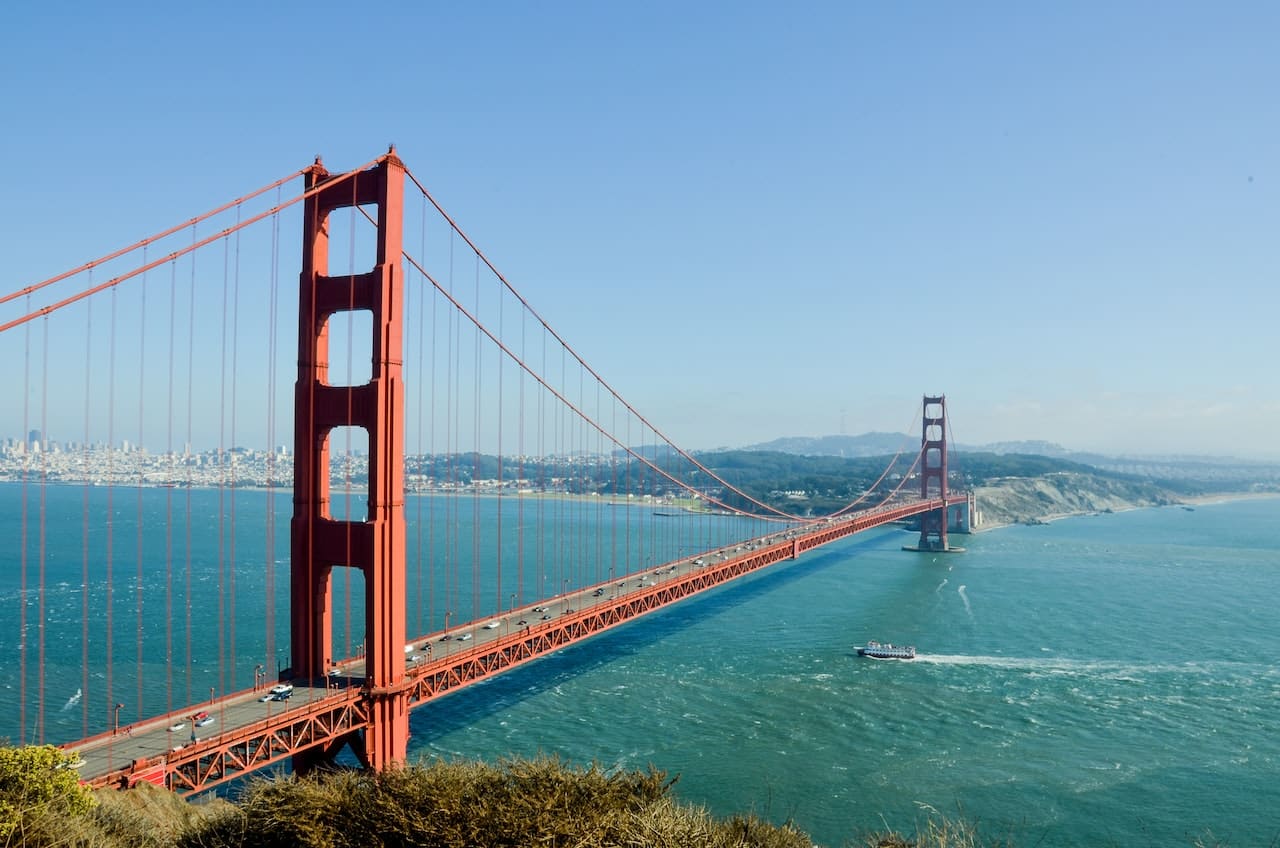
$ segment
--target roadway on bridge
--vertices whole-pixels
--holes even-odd
[[[116,731],[90,738],[73,747],[84,763],[78,768],[86,780],[127,768],[136,760],[148,760],[182,750],[186,746],[218,737],[221,733],[295,711],[301,711],[341,690],[364,686],[364,664],[362,658],[341,662],[325,681],[290,680],[293,689],[285,701],[272,698],[269,685],[197,704],[163,717],[121,727]],[[556,619],[598,604],[606,604],[707,567],[745,556],[759,549],[795,538],[801,531],[791,529],[679,560],[580,589],[512,610],[503,615],[470,622],[419,637],[405,646],[406,673],[421,673],[522,630],[534,631],[553,624]],[[204,714],[211,720],[202,726],[196,725],[196,716]]]

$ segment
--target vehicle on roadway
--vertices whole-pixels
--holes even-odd
[[[456,641],[466,641],[471,639],[473,636],[469,633],[463,633],[456,637]]]
[[[168,732],[176,732],[181,730],[186,727],[186,722],[177,722],[167,728]]]
[[[500,621],[494,620],[483,625],[483,629],[490,630],[497,629],[500,625]]]

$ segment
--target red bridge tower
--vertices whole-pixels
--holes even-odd
[[[921,498],[927,500],[940,499],[943,503],[942,508],[921,514],[920,519],[920,534],[917,546],[905,549],[925,552],[942,552],[963,550],[949,546],[947,534],[948,522],[948,452],[946,436],[946,405],[945,396],[927,396],[923,398],[921,462]]]
[[[365,579],[366,696],[369,700],[369,724],[363,734],[353,734],[327,749],[313,749],[294,756],[294,767],[302,772],[336,754],[347,743],[366,766],[377,769],[405,759],[408,734],[408,702],[403,690],[406,599],[404,496],[404,387],[402,379],[403,270],[401,266],[404,168],[393,149],[373,167],[334,184],[318,159],[307,175],[300,290],[298,374],[295,392],[294,514],[291,527],[291,677],[323,680],[332,663],[332,577],[334,567],[359,568]],[[329,438],[334,427],[364,427],[368,437],[368,515],[364,522],[335,520],[330,511]],[[372,314],[372,372],[368,384],[335,387],[329,381],[328,320],[337,313],[365,310]],[[374,267],[366,273],[329,276],[329,215],[336,210],[354,206],[377,207],[377,247]]]

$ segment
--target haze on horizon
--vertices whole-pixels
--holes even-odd
[[[70,18],[34,3],[10,9],[0,33],[0,106],[16,131],[0,136],[9,202],[0,209],[9,293],[176,223],[323,156],[331,170],[358,166],[395,142],[400,155],[533,306],[625,399],[683,448],[738,447],[782,437],[917,431],[920,395],[945,392],[957,443],[1038,440],[1114,455],[1205,455],[1280,460],[1273,433],[1280,409],[1274,320],[1280,308],[1280,119],[1274,105],[1280,6],[1250,1],[1224,7],[1087,3],[1044,8],[1004,2],[975,7],[880,6],[829,1],[791,8],[763,2],[623,6],[577,2],[505,7],[382,5],[377,17],[395,23],[395,48],[336,62],[297,32],[302,20],[329,34],[352,10],[330,3],[85,9]],[[0,437],[21,435],[19,368],[7,371]],[[246,399],[239,444],[267,446]],[[81,422],[52,419],[48,434],[78,438]],[[297,249],[297,233],[283,233],[283,250]]]

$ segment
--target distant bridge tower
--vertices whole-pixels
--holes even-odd
[[[347,743],[365,765],[378,770],[405,759],[408,736],[408,702],[403,690],[406,608],[402,346],[403,274],[401,266],[404,166],[391,150],[376,166],[336,182],[318,162],[307,172],[303,233],[303,258],[300,282],[298,375],[295,390],[295,453],[294,512],[291,528],[291,678],[324,679],[333,661],[332,575],[335,567],[359,568],[365,579],[367,729],[347,736],[328,748],[315,748],[294,756],[294,767],[302,772],[330,758]],[[330,511],[329,440],[334,427],[363,427],[368,434],[368,515],[363,522],[335,520]],[[364,273],[329,276],[329,215],[336,210],[355,206],[377,208],[377,247],[374,268]],[[332,385],[329,380],[329,319],[336,314],[361,310],[372,314],[372,369],[369,383],[353,386]]]
[[[940,499],[945,503],[948,496],[948,452],[946,438],[946,409],[945,395],[939,396],[924,396],[923,403],[921,476],[921,498],[927,500]],[[947,538],[948,510],[945,504],[942,508],[921,514],[919,545],[908,549],[926,552],[941,552],[955,549],[949,547]]]

